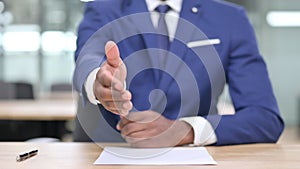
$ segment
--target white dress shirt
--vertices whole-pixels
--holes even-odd
[[[160,13],[155,10],[158,5],[164,4],[168,5],[171,9],[167,12],[165,17],[170,39],[171,42],[174,38],[175,34],[178,23],[183,0],[168,0],[164,1],[158,0],[145,0],[148,8],[149,12],[151,12],[151,19],[155,28],[157,27],[159,19]],[[178,120],[184,121],[191,125],[193,129],[194,133],[194,138],[193,145],[199,146],[200,145],[207,145],[215,143],[217,140],[214,130],[210,123],[204,118],[199,116],[190,117],[181,118]],[[100,68],[95,68],[89,75],[85,83],[85,88],[89,101],[93,104],[99,104],[99,100],[98,102],[93,91],[94,86],[94,82],[96,78],[96,75]]]
[[[164,4],[168,5],[170,8],[170,9],[166,14],[165,18],[168,29],[169,37],[171,42],[173,40],[175,35],[177,26],[179,19],[179,12],[180,14],[182,4],[182,0],[169,0],[165,1],[157,0],[146,0],[146,2],[149,12],[151,12],[151,17],[153,25],[155,28],[157,27],[160,15],[159,12],[158,12],[155,10],[159,5]]]

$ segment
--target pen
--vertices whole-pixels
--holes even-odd
[[[24,153],[18,155],[16,159],[17,162],[20,162],[25,160],[36,155],[37,155],[38,151],[39,150],[32,150],[32,151]]]

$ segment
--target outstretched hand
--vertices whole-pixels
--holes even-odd
[[[95,82],[94,83],[94,92],[96,97],[101,103],[104,107],[106,109],[113,113],[124,116],[128,114],[128,112],[132,109],[131,94],[128,90],[125,90],[124,83],[126,78],[127,72],[126,67],[120,56],[118,47],[114,41],[108,41],[105,46],[105,50],[107,61],[102,65],[100,69],[97,73]]]

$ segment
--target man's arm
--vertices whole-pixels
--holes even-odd
[[[229,91],[236,111],[236,115],[226,115],[222,116],[214,115],[210,115],[206,118],[212,124],[218,138],[217,145],[252,143],[275,142],[277,141],[282,131],[284,126],[272,89],[265,63],[263,59],[259,53],[253,29],[247,18],[244,10],[240,10],[238,14],[236,15],[238,19],[235,22],[236,25],[232,25],[230,54],[229,59],[229,63],[227,71],[227,80],[229,87]]]
[[[105,45],[105,43],[99,40],[98,47],[94,49],[90,47],[91,51],[87,51],[90,49],[86,49],[87,45],[86,44],[92,45],[89,42],[89,40],[92,36],[98,30],[108,22],[105,18],[101,18],[98,9],[97,11],[98,6],[98,2],[90,2],[85,4],[84,15],[83,19],[80,24],[78,28],[77,48],[75,52],[75,56],[76,66],[73,78],[73,83],[76,90],[84,97],[84,101],[86,99],[85,95],[84,84],[89,74],[95,69],[100,67],[101,62],[104,62],[100,59],[100,55],[105,55],[104,47],[102,48],[100,47]],[[100,35],[95,35],[98,36]],[[104,38],[106,37],[101,37]]]
[[[84,12],[84,16],[78,28],[77,48],[75,52],[75,56],[76,66],[73,78],[73,83],[75,88],[83,97],[83,101],[85,102],[87,98],[84,88],[84,84],[87,80],[87,79],[91,72],[98,68],[106,61],[105,54],[105,49],[104,47],[107,41],[110,41],[112,36],[109,29],[101,29],[103,26],[111,22],[111,19],[107,15],[111,9],[107,9],[107,6],[112,6],[113,2],[109,1],[105,2],[95,1],[86,3]],[[100,28],[101,32],[99,32]]]

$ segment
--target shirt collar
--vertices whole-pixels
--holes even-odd
[[[149,12],[152,12],[156,10],[154,9],[158,6],[162,4],[166,4],[170,6],[171,9],[178,13],[180,13],[180,12],[182,5],[182,1],[184,0],[168,0],[164,1],[158,0],[145,0],[148,8]]]

